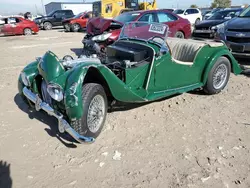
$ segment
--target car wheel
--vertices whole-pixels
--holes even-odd
[[[46,22],[43,24],[43,28],[46,30],[51,30],[52,28],[52,24],[50,22]]]
[[[231,71],[231,65],[229,60],[225,57],[220,57],[213,66],[208,75],[208,78],[204,88],[205,93],[210,94],[215,94],[221,92],[226,86],[229,80],[230,75]]]
[[[65,24],[64,27],[66,32],[70,32],[71,30],[71,29],[69,24]]]
[[[90,137],[97,138],[101,132],[102,129],[104,125],[106,119],[107,109],[108,104],[107,101],[107,97],[103,87],[99,84],[92,83],[88,83],[83,85],[82,94],[82,99],[83,111],[82,118],[78,121],[77,122],[72,124],[73,129],[79,133],[80,135]]]
[[[80,29],[80,25],[75,23],[75,24],[72,25],[72,28],[73,32],[78,32]]]
[[[32,30],[29,28],[25,28],[23,32],[25,36],[26,35],[32,35]]]
[[[200,18],[198,18],[197,20],[196,18],[195,25],[196,25],[200,23]]]
[[[176,38],[185,38],[184,33],[180,31],[177,31],[175,35]]]

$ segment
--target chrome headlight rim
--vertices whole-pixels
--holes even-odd
[[[27,76],[25,72],[21,72],[21,79],[24,85],[30,87],[31,85],[30,81]]]
[[[50,97],[59,102],[61,102],[64,98],[64,93],[62,87],[60,85],[53,83],[49,83],[47,86],[47,91],[50,96]],[[54,93],[56,92],[52,90],[54,89],[57,89],[57,93]]]

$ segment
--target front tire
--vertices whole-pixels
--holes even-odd
[[[73,129],[79,133],[80,135],[90,137],[97,138],[101,132],[103,128],[106,118],[108,105],[107,98],[104,88],[99,84],[92,83],[83,84],[82,95],[83,114],[81,119],[72,125]]]
[[[200,18],[197,18],[195,22],[195,26],[196,25],[200,23]]]
[[[49,22],[44,22],[43,27],[45,30],[51,30],[52,28],[52,24]]]
[[[220,57],[213,66],[208,75],[208,77],[205,87],[204,85],[204,89],[205,93],[210,94],[216,94],[221,92],[226,86],[229,80],[230,75],[231,71],[231,65],[229,60],[225,57]]]
[[[72,28],[73,32],[78,32],[80,30],[81,26],[78,24],[76,23],[72,25]]]
[[[25,28],[23,32],[25,34],[23,35],[29,36],[27,35],[32,35],[32,30],[29,28]]]

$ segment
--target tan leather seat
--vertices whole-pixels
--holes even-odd
[[[195,57],[198,52],[202,47],[206,45],[206,43],[198,41],[199,42],[197,42],[193,40],[180,39],[176,38],[170,38],[170,36],[167,40],[168,45],[170,48],[172,53],[172,57],[174,60],[178,60],[175,62],[178,63],[188,65],[193,64]]]

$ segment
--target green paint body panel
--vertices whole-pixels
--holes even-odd
[[[109,90],[114,98],[119,101],[130,103],[152,101],[169,96],[186,92],[202,87],[206,82],[209,72],[219,57],[224,56],[230,60],[232,66],[232,70],[236,75],[241,73],[241,69],[237,62],[229,51],[226,46],[212,47],[206,45],[197,53],[193,65],[185,65],[176,63],[171,57],[169,53],[154,58],[153,62],[139,66],[135,68],[131,68],[125,69],[125,81],[123,81],[119,78],[107,67],[103,64],[88,62],[80,63],[71,69],[67,70],[62,66],[55,54],[48,52],[38,61],[33,62],[23,69],[32,84],[33,92],[37,93],[38,91],[35,80],[36,75],[40,75],[45,79],[47,83],[52,83],[60,85],[64,92],[64,100],[57,104],[55,108],[62,108],[66,111],[66,115],[69,120],[73,121],[81,118],[83,112],[82,95],[82,88],[85,83],[85,79],[88,74],[90,74],[90,69],[95,69],[98,74],[103,78],[108,87]],[[154,51],[156,55],[160,50],[159,46],[141,41],[131,40],[131,43],[139,43],[151,47]],[[23,84],[19,76],[18,83],[18,89],[20,94],[22,95]]]

